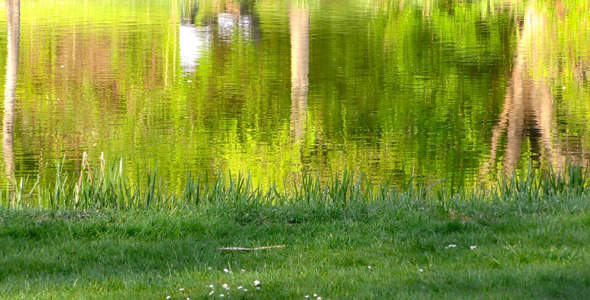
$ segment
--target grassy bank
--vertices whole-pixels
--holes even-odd
[[[118,197],[82,198],[83,187],[76,178],[71,183],[61,182],[73,201],[41,199],[54,206],[41,207],[28,200],[37,198],[36,192],[22,192],[20,201],[4,196],[5,204],[0,211],[0,298],[114,298],[166,299],[236,298],[312,298],[314,294],[324,299],[363,298],[586,298],[590,295],[590,194],[587,191],[587,176],[579,169],[570,169],[560,176],[531,172],[521,177],[506,179],[489,189],[451,192],[442,184],[428,188],[413,187],[397,188],[385,184],[372,186],[346,177],[323,184],[311,177],[288,192],[272,189],[261,191],[247,184],[247,179],[219,180],[198,186],[188,183],[184,191],[168,192],[166,197],[148,184],[139,188],[127,182],[128,191],[138,191],[130,203]],[[253,251],[218,251],[219,247],[259,247],[285,245],[285,248]],[[90,194],[105,190],[97,175],[84,189]],[[55,195],[55,190],[39,184],[33,189],[45,196]],[[194,196],[187,196],[190,184]],[[78,194],[78,206],[72,206]]]

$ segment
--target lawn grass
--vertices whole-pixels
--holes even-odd
[[[169,193],[168,200],[152,196],[152,205],[145,205],[142,191],[127,207],[114,200],[91,203],[88,199],[86,207],[40,206],[22,200],[19,206],[9,196],[0,211],[0,298],[77,299],[188,299],[219,298],[286,299],[305,299],[315,294],[323,299],[476,298],[553,298],[586,299],[590,296],[590,198],[587,176],[580,168],[557,174],[530,172],[522,176],[506,178],[491,188],[451,192],[442,185],[428,189],[408,186],[402,189],[384,185],[371,187],[346,177],[323,184],[311,179],[289,193],[275,190],[271,200],[268,192],[259,192],[236,179],[229,183],[213,182],[208,188],[216,186],[216,192],[200,187],[199,198],[184,197],[185,192]],[[286,244],[286,248],[255,251],[218,251],[219,247],[254,247]],[[108,207],[105,203],[119,203]]]

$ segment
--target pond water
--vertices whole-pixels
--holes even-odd
[[[5,97],[3,103],[3,150],[0,183],[23,177],[50,173],[57,161],[64,161],[66,170],[79,170],[84,151],[94,165],[102,154],[110,162],[122,161],[130,174],[155,164],[169,181],[181,182],[188,171],[198,174],[225,172],[248,172],[257,180],[264,182],[309,172],[327,176],[348,171],[365,174],[375,180],[413,176],[428,183],[443,178],[458,184],[475,183],[532,162],[539,166],[569,162],[587,164],[590,145],[590,6],[586,0],[560,1],[476,0],[472,1],[336,0],[207,0],[195,1],[143,0],[48,0],[26,1],[5,0],[0,31],[0,64],[5,72]]]

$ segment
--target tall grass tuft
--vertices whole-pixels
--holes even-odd
[[[93,170],[85,157],[79,174],[64,171],[61,163],[57,163],[55,178],[51,183],[44,182],[38,177],[31,186],[26,179],[21,179],[0,191],[0,206],[13,208],[36,207],[63,210],[113,209],[118,210],[173,210],[185,207],[197,207],[211,205],[237,204],[247,206],[266,204],[298,204],[339,207],[356,206],[372,202],[382,202],[395,201],[409,205],[418,201],[438,202],[446,206],[458,201],[509,201],[527,203],[538,201],[553,195],[580,195],[587,191],[590,183],[588,171],[577,166],[571,166],[559,171],[553,169],[543,170],[529,168],[517,175],[504,176],[489,188],[479,187],[469,190],[465,188],[451,190],[442,179],[426,187],[415,184],[411,178],[401,183],[395,183],[392,179],[375,184],[361,174],[357,176],[346,171],[342,176],[333,176],[324,183],[318,175],[303,174],[298,182],[283,181],[283,187],[272,184],[266,187],[254,184],[250,174],[220,173],[214,178],[195,176],[188,171],[184,185],[178,191],[170,187],[164,178],[159,175],[157,167],[139,172],[134,180],[124,174],[122,161],[107,168],[102,156],[98,170]]]

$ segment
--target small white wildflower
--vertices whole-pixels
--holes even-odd
[[[184,288],[179,288],[179,291],[184,291]]]
[[[451,248],[455,248],[458,246],[455,244],[450,244],[445,248],[447,249]]]
[[[470,250],[474,250],[478,247],[474,245],[472,246],[470,246]]]
[[[243,273],[247,272],[243,269],[241,269],[241,272]]]
[[[319,296],[315,299],[320,300],[323,298],[320,296]]]
[[[229,290],[230,289],[227,283],[224,283],[222,286],[224,289]]]
[[[313,294],[313,297],[317,297],[317,294]]]
[[[257,290],[260,290],[260,287],[256,287]]]
[[[190,298],[188,296],[186,300],[190,300]]]
[[[237,289],[240,290],[244,287],[241,286],[238,286]]]
[[[224,268],[223,270],[225,273],[229,273],[230,271],[228,269]]]
[[[309,295],[305,295],[305,298],[309,298]]]
[[[212,284],[207,287],[211,288],[214,288],[214,285]]]
[[[372,269],[372,267],[370,266],[368,266],[368,269]]]
[[[256,286],[260,285],[260,281],[259,280],[255,280],[254,283],[255,287]]]
[[[64,68],[64,65],[61,65],[61,68]]]
[[[208,295],[210,296],[214,294],[215,291],[211,291]]]
[[[244,292],[247,292],[249,290],[247,289],[243,289]]]
[[[170,299],[171,297],[172,296],[167,296],[166,299]]]
[[[225,297],[225,295],[223,294],[218,295],[221,297]]]
[[[419,269],[419,272],[423,272],[424,270],[423,269]]]
[[[210,267],[208,267],[208,270],[212,270],[212,268]]]

